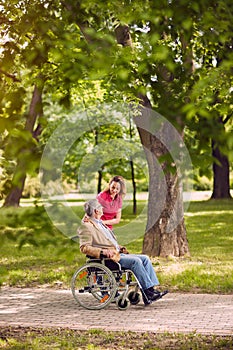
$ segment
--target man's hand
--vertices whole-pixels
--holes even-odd
[[[106,256],[106,257],[111,259],[115,254],[115,252],[113,250],[109,249],[103,249],[102,252],[103,250],[103,255]]]
[[[122,246],[121,248],[120,246],[120,253],[129,254],[129,252],[126,247]]]

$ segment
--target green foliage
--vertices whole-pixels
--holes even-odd
[[[40,196],[40,183],[38,177],[28,177],[26,180],[26,181],[23,193],[23,197],[26,198],[34,198],[36,203],[36,198],[39,198]]]
[[[185,0],[178,4],[174,1],[159,3],[149,1],[121,2],[66,1],[62,3],[58,1],[24,1],[3,2],[1,6],[2,16],[1,62],[0,103],[0,130],[1,166],[4,170],[5,193],[8,192],[18,158],[22,154],[24,167],[27,173],[33,174],[38,171],[39,159],[45,143],[54,128],[72,108],[86,110],[101,103],[110,103],[119,101],[138,102],[138,96],[142,94],[150,96],[153,107],[180,130],[186,125],[187,138],[194,137],[196,141],[192,157],[197,168],[213,161],[210,154],[210,139],[214,139],[223,153],[229,156],[231,161],[233,140],[232,133],[231,99],[232,89],[232,52],[231,48],[232,32],[232,6],[230,0],[214,2],[198,1],[194,3]],[[45,118],[39,121],[44,130],[39,143],[24,131],[34,85],[40,85],[42,80],[44,84],[43,97]],[[73,148],[64,165],[64,176],[72,181],[76,181],[76,170],[87,148],[81,139],[77,149]],[[120,23],[129,25],[131,35],[125,47],[117,44],[114,31]],[[115,124],[110,129],[100,134],[105,138],[125,137],[126,130],[122,133]],[[114,166],[109,162],[106,166],[106,172],[115,172]],[[208,175],[209,166],[202,168],[203,174]],[[47,125],[46,119],[52,116],[56,118]],[[92,114],[90,120],[98,120],[99,116]],[[219,117],[224,123],[224,127],[220,128]],[[125,163],[123,171],[129,173]],[[133,46],[129,46],[131,38]]]
[[[193,189],[196,191],[211,191],[212,185],[212,179],[210,179],[205,176],[199,177],[201,176],[195,175],[194,174],[193,182],[194,180]]]
[[[84,257],[80,255],[78,244],[65,237],[54,228],[46,212],[43,207],[37,207],[35,208],[18,208],[17,210],[9,208],[1,209],[0,213],[2,226],[0,232],[1,245],[4,250],[2,257],[8,257],[2,267],[3,272],[8,270],[8,274],[2,275],[1,284],[6,281],[11,285],[18,285],[22,286],[44,284],[55,284],[62,281],[68,285],[71,277],[72,272],[70,266],[75,264],[79,264],[84,261]]]

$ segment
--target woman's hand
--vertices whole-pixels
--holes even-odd
[[[83,223],[88,222],[89,222],[89,218],[86,214],[82,219],[82,221]]]

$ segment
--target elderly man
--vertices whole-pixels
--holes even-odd
[[[114,234],[100,219],[103,213],[102,207],[96,198],[85,203],[84,207],[86,216],[88,216],[89,220],[84,220],[78,232],[80,241],[80,249],[82,253],[97,258],[107,257],[121,264],[122,268],[130,269],[139,281],[142,291],[143,300],[145,305],[148,305],[164,296],[169,291],[160,292],[154,289],[154,287],[160,284],[150,260],[146,255],[135,254],[129,254],[126,248],[119,245]]]

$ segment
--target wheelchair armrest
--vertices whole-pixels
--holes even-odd
[[[92,256],[86,255],[86,257],[88,260],[88,262],[95,262],[102,263],[103,259],[97,258]]]
[[[112,271],[120,271],[122,270],[121,265],[117,262],[115,262],[109,258],[96,258],[92,256],[86,255],[87,259],[91,262],[97,262],[102,264],[109,268]]]

